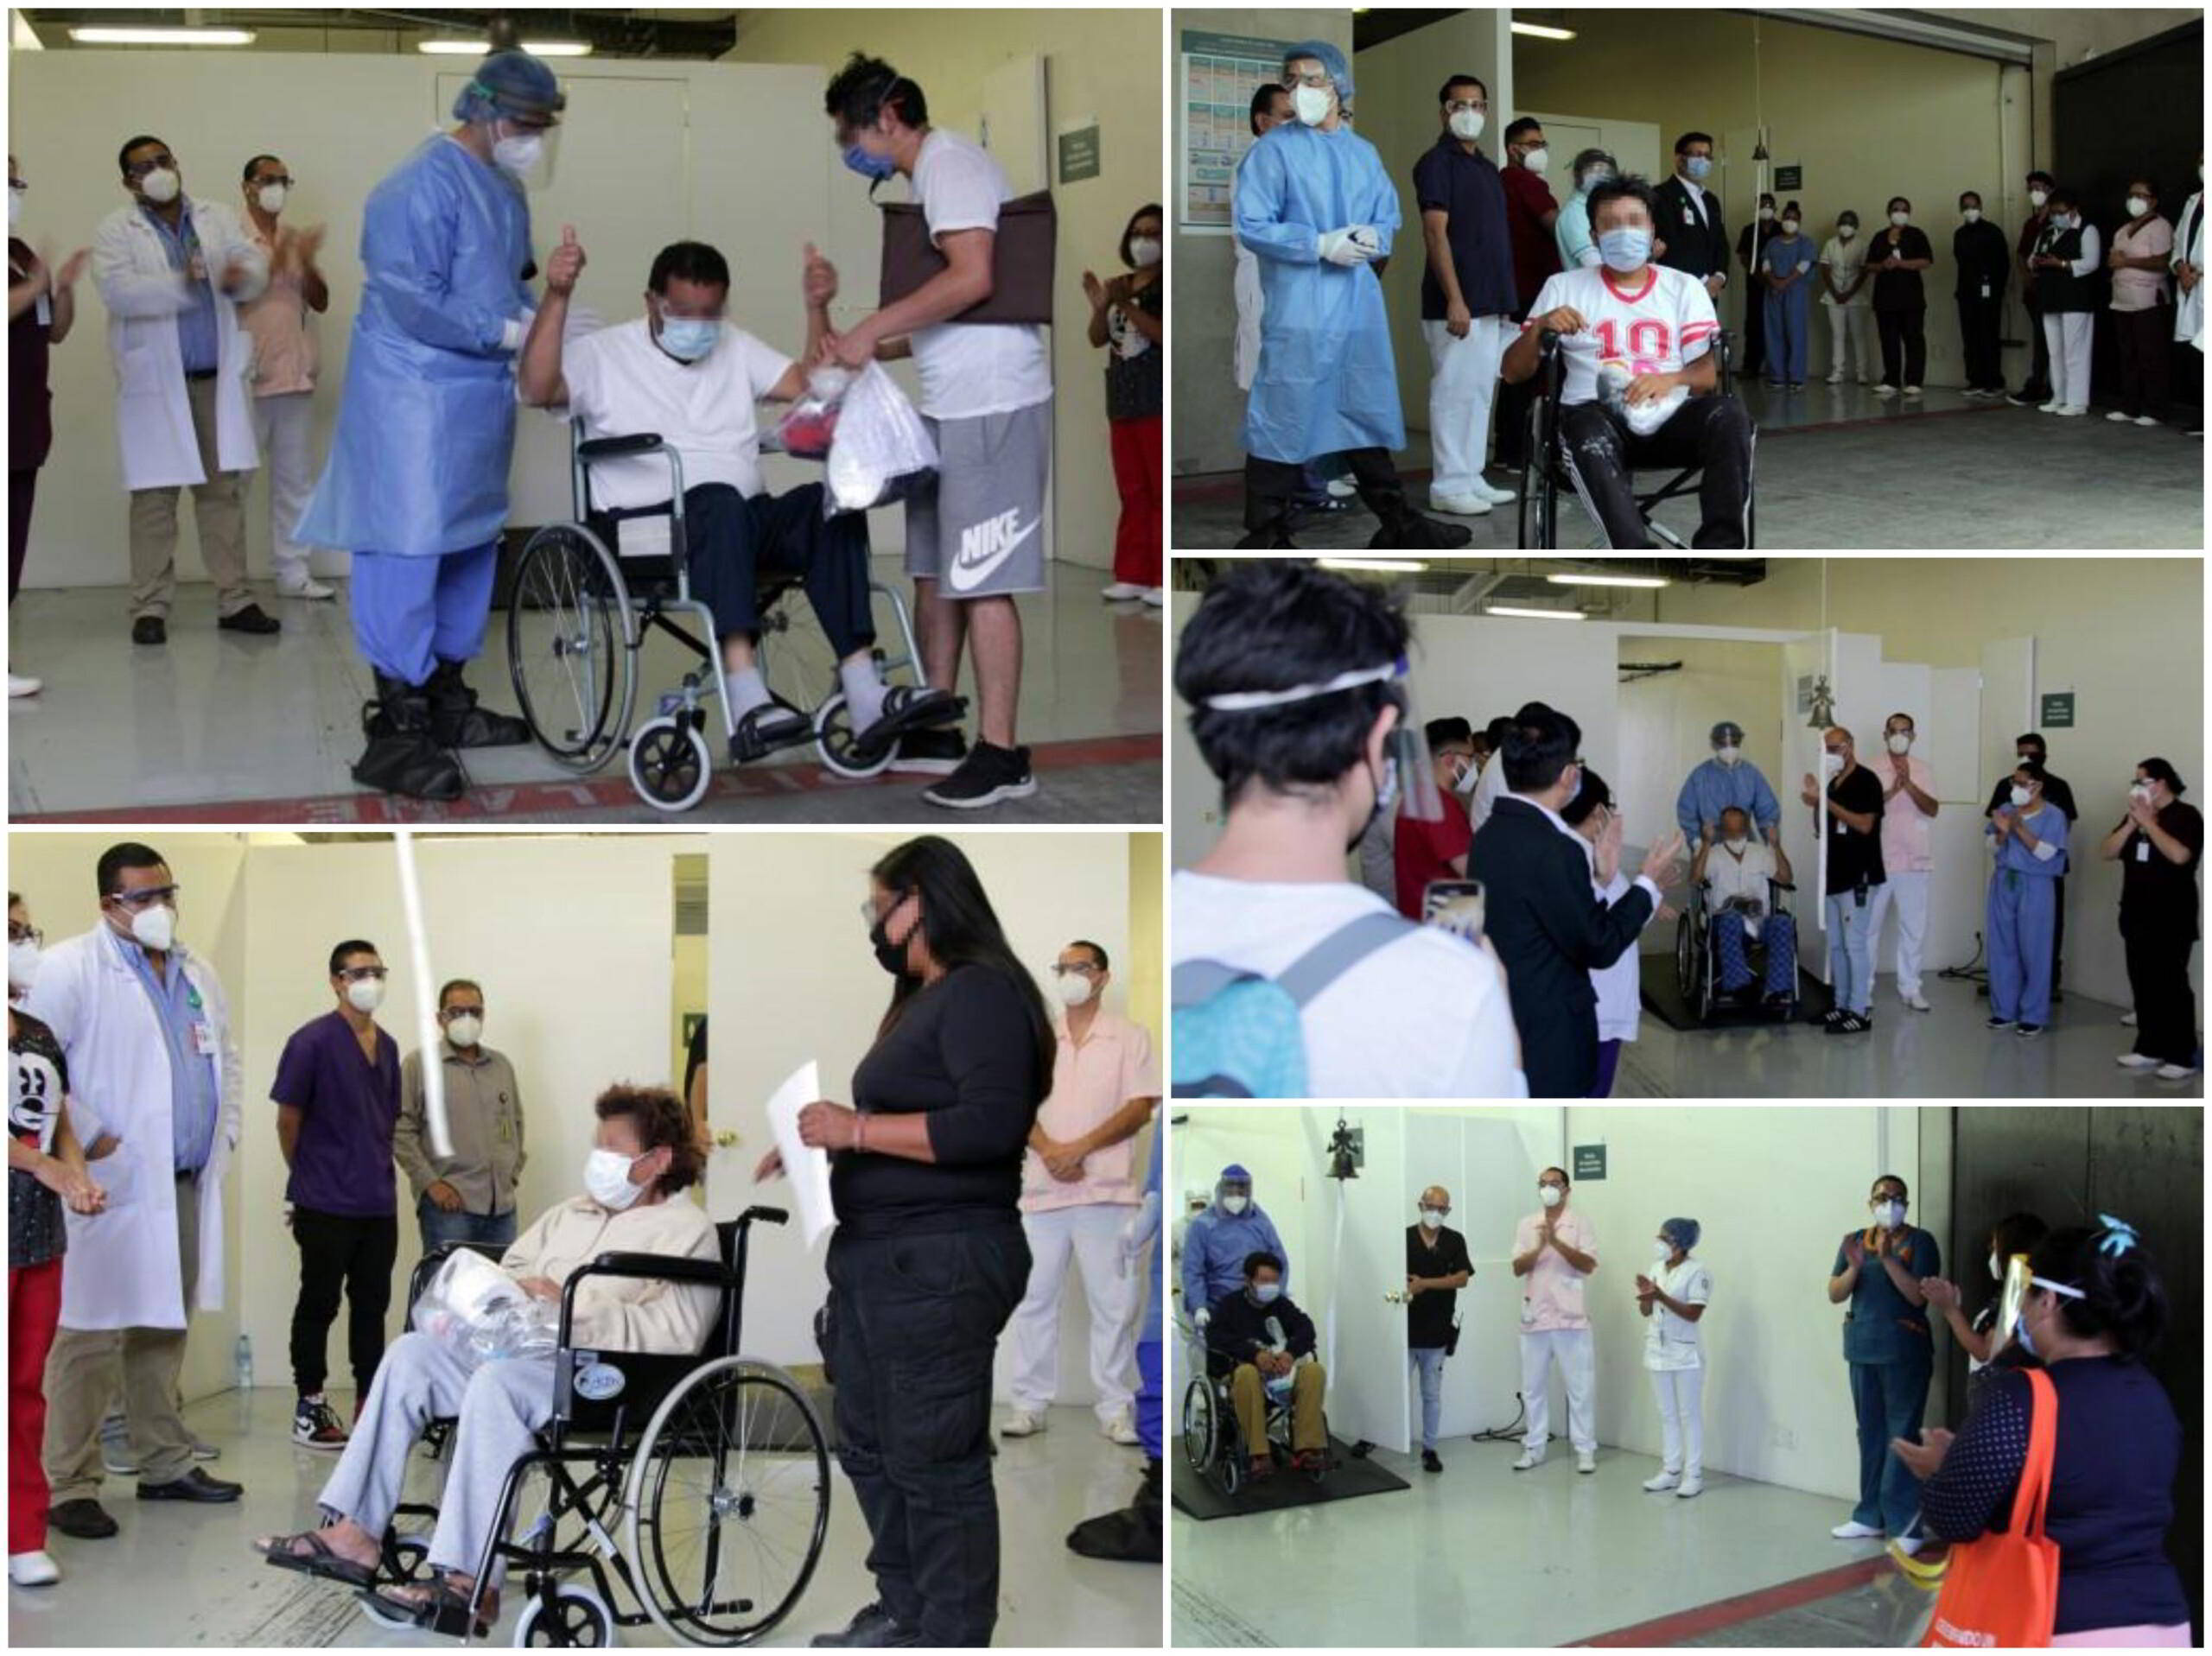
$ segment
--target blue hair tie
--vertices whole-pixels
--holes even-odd
[[[2098,1240],[2098,1251],[2114,1257],[2123,1255],[2137,1244],[2139,1239],[2135,1228],[2125,1221],[2101,1212],[2098,1216],[2105,1229]]]

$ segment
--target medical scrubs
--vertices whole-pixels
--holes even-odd
[[[1996,847],[1996,862],[1989,886],[1986,908],[1991,1010],[1997,1018],[2039,1026],[2049,1024],[2051,999],[2051,976],[2059,878],[2065,872],[2068,819],[2057,807],[2045,802],[2024,821],[2039,843],[2056,848],[2057,855],[2040,859],[2013,836],[1997,842],[1993,826],[1983,831]]]
[[[1853,1520],[1896,1537],[1905,1535],[1917,1519],[1920,1482],[1889,1447],[1894,1438],[1918,1439],[1932,1373],[1933,1348],[1928,1311],[1909,1303],[1873,1249],[1873,1230],[1860,1234],[1866,1245],[1843,1326],[1843,1343],[1856,1415],[1859,1462],[1859,1494]],[[1935,1238],[1924,1230],[1907,1226],[1894,1234],[1893,1250],[1910,1277],[1920,1281],[1941,1274],[1941,1253]],[[1847,1255],[1840,1245],[1831,1275],[1840,1275],[1848,1266]]]
[[[1764,346],[1768,379],[1795,385],[1804,384],[1808,370],[1809,315],[1815,251],[1811,239],[1801,232],[1794,237],[1777,235],[1768,240],[1758,255],[1763,272],[1776,278],[1795,275],[1797,279],[1785,289],[1765,289],[1764,308]]]

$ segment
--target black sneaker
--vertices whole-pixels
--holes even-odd
[[[844,1628],[834,1633],[817,1634],[809,1641],[812,1647],[854,1646],[916,1646],[921,1643],[918,1629],[904,1627],[895,1621],[880,1602],[870,1603],[858,1611]]]
[[[2022,391],[2005,396],[2004,399],[2008,404],[2021,407],[2036,407],[2049,400],[2048,394],[2038,396],[2024,387]]]
[[[1440,1473],[1444,1469],[1440,1459],[1433,1450],[1425,1448],[1421,1453],[1421,1464],[1424,1471],[1431,1473]]]
[[[978,739],[959,767],[944,781],[924,791],[922,797],[929,803],[950,809],[977,809],[1009,799],[1027,797],[1037,791],[1027,746],[1007,749]]]
[[[957,727],[912,730],[902,734],[888,770],[893,772],[949,776],[959,769],[969,752],[963,734]]]
[[[1985,1020],[1985,1028],[1993,1031],[2009,1029],[2014,1027],[2014,1020],[1993,1014]]]
[[[1825,1032],[1830,1034],[1849,1034],[1868,1031],[1873,1025],[1870,1016],[1847,1012],[1827,1026]]]
[[[161,645],[166,643],[166,624],[162,617],[151,615],[139,616],[133,623],[131,635],[133,643],[143,645]]]
[[[2044,1025],[2023,1022],[2017,1025],[2016,1035],[2021,1038],[2034,1038],[2043,1032]]]
[[[238,611],[219,618],[219,629],[262,635],[275,634],[282,629],[280,622],[262,611],[257,604],[250,602]]]
[[[1847,1015],[1843,1010],[1832,1006],[1828,1010],[1822,1013],[1820,1021],[1823,1025],[1832,1026],[1840,1021]]]
[[[303,1447],[321,1450],[340,1451],[347,1445],[348,1435],[323,1393],[297,1399],[291,1434],[292,1441]]]

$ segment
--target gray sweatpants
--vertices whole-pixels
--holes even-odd
[[[534,1447],[534,1433],[552,1414],[554,1369],[551,1361],[505,1360],[486,1362],[471,1373],[442,1341],[412,1330],[388,1348],[339,1463],[318,1499],[333,1517],[348,1517],[372,1535],[381,1536],[400,1500],[409,1456],[429,1418],[458,1416],[458,1424],[448,1446],[448,1473],[427,1562],[435,1569],[474,1575],[479,1566],[506,1475],[515,1462]],[[493,1586],[504,1572],[503,1565],[493,1572]]]

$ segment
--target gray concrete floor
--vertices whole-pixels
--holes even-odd
[[[272,638],[247,638],[216,631],[211,587],[183,587],[162,648],[134,646],[119,589],[33,589],[11,611],[11,664],[46,681],[42,695],[10,701],[10,809],[14,819],[340,822],[488,818],[517,822],[666,822],[632,790],[620,753],[590,778],[573,777],[535,745],[469,753],[470,796],[450,806],[426,807],[359,790],[347,771],[361,749],[360,707],[371,688],[368,670],[354,649],[343,584],[334,602],[261,600],[285,628]],[[1161,817],[1162,631],[1160,612],[1138,604],[1102,604],[1103,572],[1058,565],[1051,591],[1021,599],[1026,656],[1018,726],[1039,773],[1039,794],[980,813],[988,822],[1157,822]],[[735,771],[724,766],[690,822],[879,822],[954,816],[918,799],[932,777],[889,775],[856,784],[830,776],[808,748],[795,748]],[[639,723],[692,663],[681,647],[657,636],[646,645],[638,700]],[[512,711],[503,613],[495,612],[484,654],[469,675],[489,706]],[[892,560],[879,560],[878,578],[905,588]],[[830,671],[824,646],[802,664]],[[896,637],[878,604],[886,642]]]
[[[1172,1520],[1171,1640],[1177,1647],[1266,1645],[1419,1648],[1560,1646],[1789,1581],[1878,1553],[1880,1542],[1840,1543],[1827,1534],[1848,1503],[1764,1483],[1708,1473],[1704,1494],[1688,1501],[1642,1490],[1656,1459],[1601,1448],[1593,1475],[1578,1475],[1572,1455],[1557,1452],[1536,1472],[1513,1474],[1518,1444],[1455,1439],[1439,1447],[1446,1471],[1424,1475],[1415,1459],[1376,1450],[1376,1458],[1409,1480],[1409,1491],[1202,1523],[1177,1513]]]
[[[1756,464],[1756,538],[1759,550],[2038,549],[2201,549],[2203,544],[2203,454],[2201,441],[2183,438],[2179,427],[2141,428],[2107,422],[2103,408],[2072,420],[1967,398],[1948,389],[1931,388],[1916,403],[1880,399],[1856,384],[1830,387],[1818,379],[1801,392],[1776,392],[1759,384],[1738,388],[1760,430]],[[1241,479],[1234,474],[1175,479],[1171,505],[1172,545],[1188,551],[1231,547],[1242,533]],[[1323,551],[1364,549],[1376,525],[1370,513],[1359,510],[1295,532],[1297,543]],[[1518,512],[1510,503],[1484,516],[1447,518],[1472,530],[1469,552],[1516,548]],[[1426,435],[1413,433],[1397,460],[1416,503],[1426,506],[1429,456]],[[1560,513],[1566,547],[1589,549],[1603,544],[1570,502]],[[1687,542],[1698,520],[1694,497],[1662,506],[1658,517]],[[2095,479],[2095,487],[2043,487],[2056,479]],[[1518,473],[1491,472],[1494,486],[1518,487]],[[1641,486],[1657,486],[1662,473],[1638,473]]]
[[[118,1537],[97,1543],[52,1538],[63,1580],[46,1589],[8,1588],[8,1634],[10,1646],[174,1648],[420,1646],[435,1641],[411,1630],[388,1630],[363,1616],[351,1591],[269,1567],[249,1550],[252,1537],[312,1526],[317,1520],[314,1501],[336,1457],[297,1448],[289,1441],[289,1394],[276,1387],[211,1398],[186,1410],[190,1425],[224,1451],[210,1472],[246,1486],[239,1503],[213,1507],[135,1501],[130,1480],[108,1479],[103,1501],[122,1527]],[[1127,1504],[1142,1465],[1135,1450],[1106,1443],[1086,1407],[1054,1409],[1052,1431],[1002,1444],[994,1469],[1002,1527],[1001,1613],[995,1642],[1007,1646],[1158,1647],[1161,1637],[1160,1567],[1085,1560],[1065,1549],[1064,1535],[1081,1518]],[[849,1485],[836,1476],[830,1529],[817,1574],[790,1619],[763,1642],[772,1646],[804,1646],[813,1634],[839,1627],[874,1592],[863,1564],[868,1539]],[[655,1627],[619,1630],[620,1644],[666,1645]],[[518,1612],[510,1605],[488,1644],[510,1644]]]
[[[1613,1094],[1618,1098],[1756,1097],[1975,1099],[2063,1097],[2171,1099],[2202,1096],[2202,1074],[2186,1082],[2162,1082],[2117,1066],[2114,1057],[2133,1046],[2133,1031],[2118,1022],[2125,1010],[2069,990],[2044,1032],[2031,1041],[1983,1028],[1988,1003],[1977,998],[1972,982],[1928,975],[1922,989],[1933,1011],[1916,1013],[1899,1004],[1891,975],[1877,976],[1873,1030],[1856,1036],[1828,1036],[1820,1027],[1803,1024],[1677,1031],[1646,1012],[1637,1040],[1625,1046]]]

